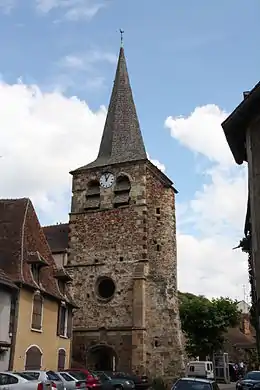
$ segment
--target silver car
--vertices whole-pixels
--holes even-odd
[[[25,371],[17,373],[20,374],[29,374],[30,377],[41,382],[45,382],[49,381],[55,385],[57,390],[66,390],[62,381],[57,374],[53,371],[49,370],[50,371],[36,370],[27,370]]]
[[[5,371],[7,372],[0,372],[0,390],[36,390],[40,389],[39,384],[40,386],[41,381],[33,379],[29,374],[25,374],[21,373],[21,374]]]
[[[62,372],[57,372],[57,375],[60,377],[64,384],[66,390],[74,390],[78,389],[85,390],[87,389],[86,380],[83,380],[77,379],[67,372],[64,372],[60,371]]]

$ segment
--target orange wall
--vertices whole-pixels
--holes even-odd
[[[41,350],[43,354],[42,357],[42,365],[41,369],[48,369],[57,370],[58,358],[58,352],[59,348],[64,348],[66,352],[66,364],[65,369],[69,366],[71,343],[70,339],[58,337],[56,333],[57,331],[58,303],[44,298],[43,321],[42,331],[32,331],[31,326],[32,306],[33,294],[29,291],[23,289],[20,291],[19,308],[18,321],[13,370],[24,370],[25,366],[25,360],[26,350],[32,345],[37,345]]]

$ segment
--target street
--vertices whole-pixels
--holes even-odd
[[[220,389],[221,390],[235,390],[235,382],[233,382],[229,384],[218,384],[218,385]]]

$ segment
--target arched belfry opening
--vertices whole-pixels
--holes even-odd
[[[96,180],[91,180],[88,184],[86,193],[86,197],[85,210],[94,210],[99,208],[100,206],[100,189],[99,182]]]
[[[115,351],[112,347],[105,344],[100,344],[92,346],[88,351],[87,354],[87,366],[90,370],[103,371],[116,371],[118,359],[117,355]]]
[[[130,200],[130,196],[131,184],[129,178],[125,175],[122,174],[117,178],[114,190],[115,195],[114,200],[114,206],[116,207],[125,206],[129,204]]]

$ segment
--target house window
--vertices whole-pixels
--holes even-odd
[[[63,349],[59,349],[58,354],[58,371],[63,371],[65,368],[66,355],[66,351]]]
[[[41,295],[37,294],[35,294],[33,299],[33,303],[32,320],[31,328],[35,330],[41,330],[42,328],[42,324],[43,306],[43,299]]]
[[[64,305],[61,305],[59,311],[58,316],[57,333],[59,336],[66,337],[70,338],[72,335],[72,310]]]
[[[31,264],[31,270],[34,281],[38,284],[40,283],[40,269],[38,264]]]

